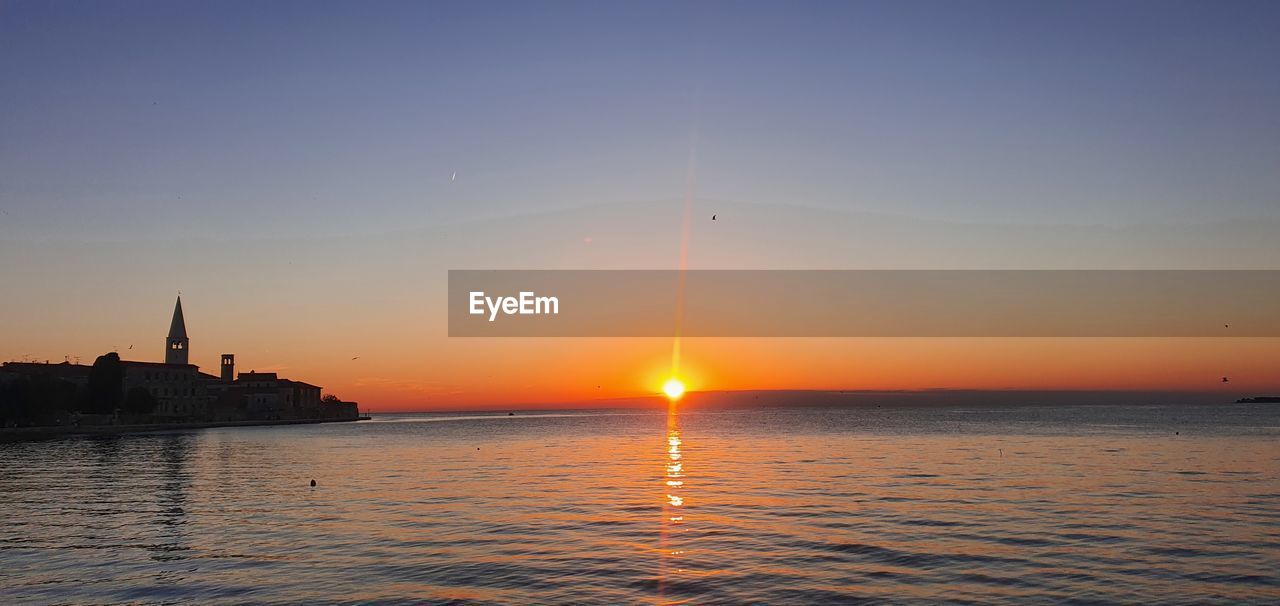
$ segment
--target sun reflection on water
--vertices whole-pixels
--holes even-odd
[[[684,510],[685,498],[682,494],[686,478],[678,413],[674,405],[668,408],[665,459],[663,520],[661,532],[661,567],[659,583],[659,598],[665,599],[667,582],[672,573],[683,573],[679,558],[685,554],[684,549],[677,549],[671,544],[675,534],[686,532]]]
[[[668,411],[667,455],[665,483],[668,488],[667,496],[667,506],[672,507],[682,507],[684,500],[677,492],[684,484],[684,470],[681,449],[682,444],[677,414],[673,409]],[[679,521],[669,512],[668,521],[675,522]]]
[[[669,489],[667,496],[669,506],[678,507],[683,504],[683,498],[676,494],[674,489],[683,486],[683,466],[680,449],[681,443],[678,426],[669,422],[668,437],[668,461],[666,465],[666,484]],[[676,416],[672,413],[669,418],[673,420]]]

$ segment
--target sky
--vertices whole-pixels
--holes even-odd
[[[388,2],[2,2],[0,11],[0,359],[92,357],[114,348],[157,360],[176,292],[182,290],[194,362],[212,371],[221,352],[235,352],[244,369],[276,370],[377,408],[447,408],[590,400],[644,394],[660,383],[671,345],[660,339],[465,340],[446,337],[443,293],[448,268],[675,268],[679,262],[683,197],[691,191],[697,218],[717,212],[716,231],[699,222],[690,233],[687,263],[693,268],[1276,268],[1280,244],[1271,243],[1280,211],[1280,8],[1273,2],[452,3]],[[684,344],[690,384],[703,389],[1140,388],[1193,389],[1230,371],[1236,390],[1280,388],[1274,340],[1061,340],[705,339]]]

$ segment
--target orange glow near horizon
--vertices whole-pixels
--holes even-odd
[[[192,361],[206,372],[216,372],[219,352],[234,352],[240,371],[265,371],[323,386],[325,392],[359,402],[362,410],[390,411],[633,406],[647,398],[654,407],[667,401],[660,387],[677,376],[689,393],[742,390],[925,390],[929,389],[1179,391],[1221,393],[1224,400],[1280,392],[1280,377],[1274,361],[1280,356],[1280,338],[1179,339],[1104,338],[1092,339],[908,339],[698,338],[681,340],[683,353],[678,373],[672,373],[670,339],[454,339],[370,331],[357,349],[337,350],[326,331],[286,330],[277,324],[255,331],[204,324],[192,336]],[[86,364],[113,346],[111,340],[79,345],[57,333],[53,344],[11,349],[2,359],[19,359],[28,351],[33,359],[61,361],[60,351],[77,352]],[[124,339],[119,353],[127,359],[154,360],[163,354],[161,343],[139,344],[130,351]]]
[[[335,360],[312,365],[301,356],[284,361],[284,375],[323,385],[325,389],[378,411],[465,408],[522,408],[556,406],[611,407],[623,399],[662,397],[665,381],[677,376],[688,392],[747,390],[1083,390],[1220,392],[1226,400],[1280,390],[1280,378],[1273,363],[1280,351],[1280,339],[796,339],[682,339],[683,357],[678,373],[671,372],[670,341],[660,339],[518,340],[453,340],[433,346],[367,353],[359,361]]]
[[[678,377],[688,393],[742,390],[923,390],[927,389],[1181,391],[1222,393],[1225,400],[1280,391],[1280,377],[1274,362],[1280,354],[1280,339],[1105,339],[896,339],[710,338],[682,339],[683,355],[678,373],[672,373],[670,339],[450,339],[446,337],[414,339],[379,333],[349,355],[337,355],[318,330],[287,333],[273,326],[263,333],[210,343],[204,335],[218,332],[207,328],[194,335],[192,362],[216,372],[219,351],[237,352],[238,370],[265,371],[323,386],[325,392],[359,402],[362,410],[382,411],[633,406],[647,397],[655,407],[667,401],[661,389],[667,379]],[[150,360],[164,353],[153,347],[119,348],[126,359]],[[84,364],[112,346],[84,346]],[[61,359],[31,347],[33,357]]]

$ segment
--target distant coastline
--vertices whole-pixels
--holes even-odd
[[[914,390],[841,390],[819,389],[714,390],[687,392],[676,407],[688,411],[736,409],[792,408],[1007,408],[1085,406],[1202,406],[1280,402],[1280,396],[1242,397],[1238,394],[1202,391],[1101,390],[972,389],[933,388]],[[645,395],[569,401],[513,402],[503,407],[468,408],[459,407],[380,409],[383,414],[519,415],[533,413],[597,411],[667,411],[671,406],[670,400],[658,395]]]
[[[682,408],[715,409],[790,407],[838,408],[847,407],[982,407],[986,408],[1051,406],[1139,406],[1214,405],[1266,403],[1268,398],[1241,398],[1239,393],[1229,394],[1214,391],[1059,389],[962,389],[936,388],[915,390],[836,390],[824,389],[802,390],[721,390],[688,392],[680,402]],[[616,398],[596,402],[611,407],[665,408],[668,404],[657,396]]]

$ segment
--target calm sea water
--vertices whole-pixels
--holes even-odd
[[[886,602],[1063,603],[1280,603],[1280,406],[1232,405],[1213,407],[1080,407],[980,409],[761,410],[670,414],[620,411],[483,415],[406,415],[353,424],[216,430],[0,445],[0,603],[302,603],[443,602],[470,603],[827,603]]]

